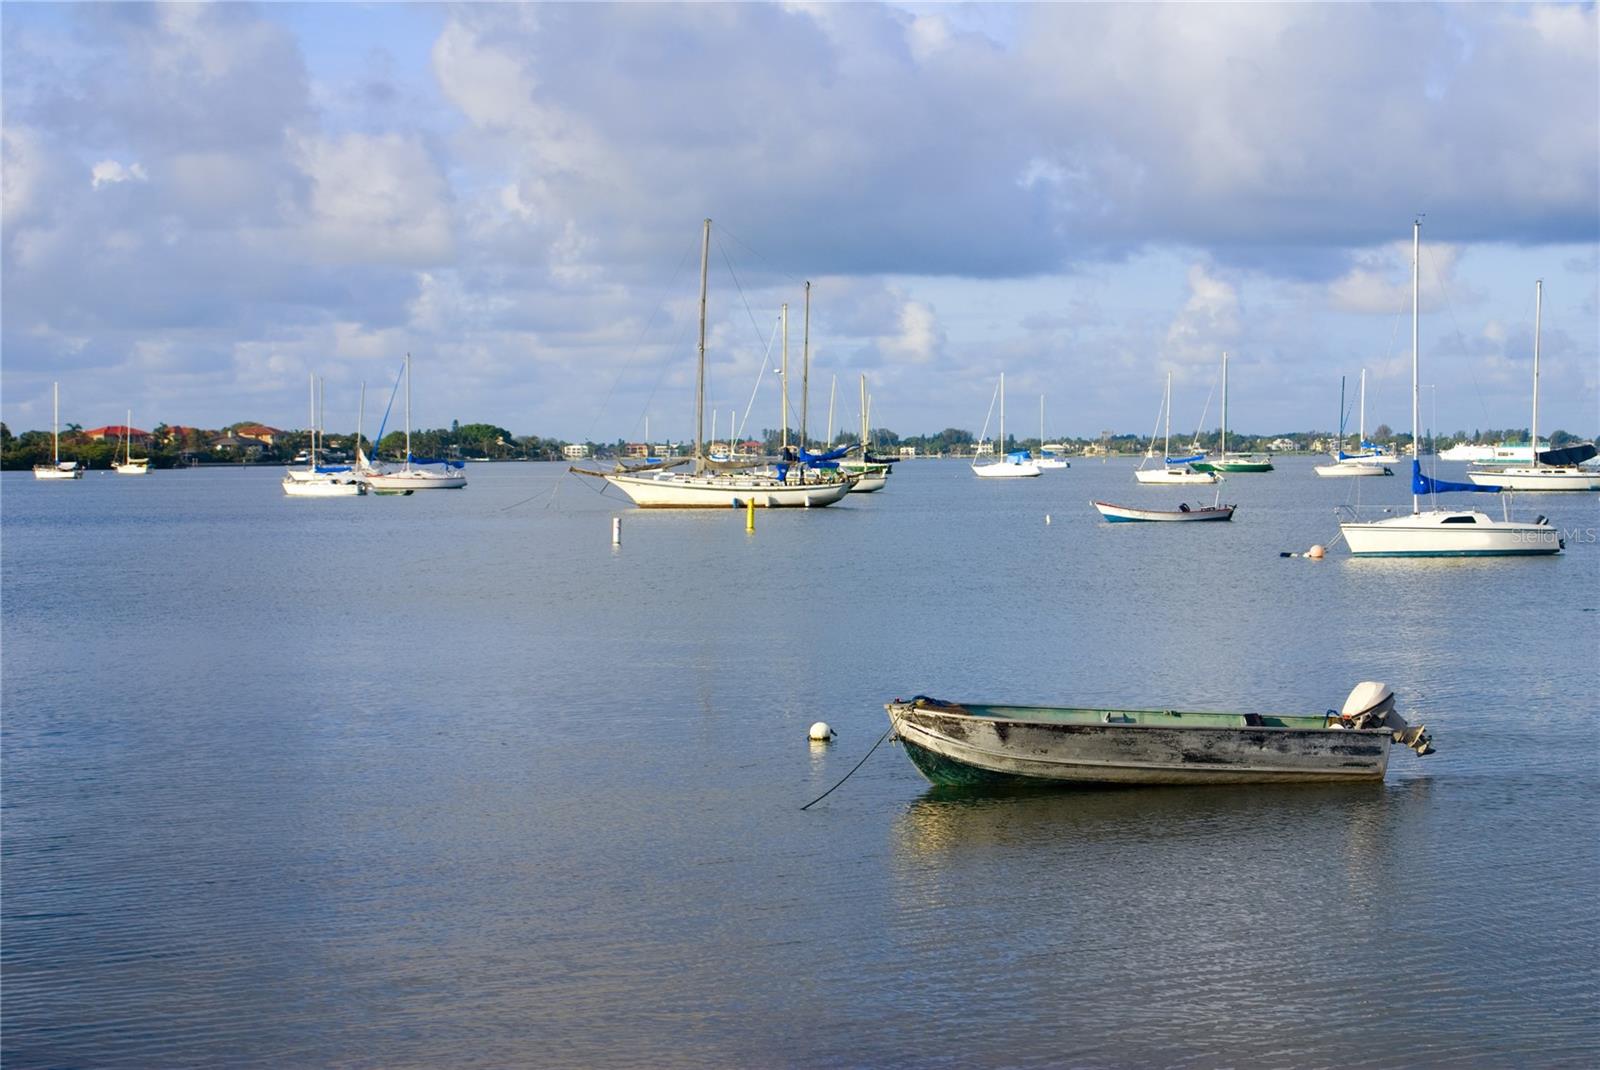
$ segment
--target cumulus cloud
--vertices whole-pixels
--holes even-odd
[[[132,181],[148,182],[148,176],[142,165],[136,162],[126,166],[114,160],[105,160],[95,164],[91,170],[92,184],[93,188],[98,189],[103,185]]]
[[[1212,273],[1205,264],[1196,263],[1189,268],[1187,276],[1189,295],[1182,309],[1169,326],[1165,338],[1164,354],[1167,359],[1184,365],[1218,360],[1221,351],[1238,338],[1240,331],[1240,304],[1238,292],[1234,285]]]

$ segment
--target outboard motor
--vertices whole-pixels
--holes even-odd
[[[1385,728],[1390,730],[1393,741],[1413,749],[1419,756],[1433,753],[1432,741],[1423,725],[1412,727],[1394,710],[1395,698],[1393,690],[1381,682],[1365,681],[1358,684],[1348,696],[1336,720],[1341,726],[1358,729]]]

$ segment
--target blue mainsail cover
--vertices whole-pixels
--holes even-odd
[[[1585,443],[1580,445],[1544,451],[1539,453],[1538,458],[1541,464],[1560,466],[1581,464],[1597,455],[1597,447],[1592,443]]]
[[[819,466],[826,462],[831,462],[843,457],[857,447],[850,445],[818,454],[814,454],[801,447],[798,451],[798,456],[801,461],[814,467]]]
[[[335,466],[330,466],[318,465],[315,469],[316,473],[327,474],[331,474],[351,471],[351,466],[347,465]]]
[[[464,462],[437,458],[418,457],[408,454],[407,459],[410,464],[417,465],[438,465],[450,468],[464,468]]]
[[[1032,457],[1030,452],[1026,450],[1017,450],[1006,453],[1006,459],[1007,463],[1016,464],[1022,464],[1031,461]]]
[[[1165,463],[1169,465],[1176,465],[1189,464],[1203,459],[1205,455],[1202,453],[1198,453],[1187,457],[1165,457]]]
[[[1412,489],[1414,494],[1421,495],[1446,492],[1498,492],[1503,489],[1498,486],[1484,486],[1472,483],[1460,483],[1435,479],[1422,474],[1419,461],[1413,459]]]

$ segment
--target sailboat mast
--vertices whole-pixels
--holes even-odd
[[[124,432],[125,442],[125,463],[131,464],[131,408],[126,412]]]
[[[314,373],[308,372],[308,418],[310,426],[308,452],[308,470],[314,470],[316,459],[316,378]]]
[[[1536,281],[1536,311],[1533,368],[1533,390],[1532,423],[1530,430],[1530,446],[1532,457],[1532,467],[1537,468],[1539,464],[1538,437],[1537,433],[1538,423],[1540,335],[1542,304],[1542,279]]]
[[[806,281],[804,289],[803,333],[802,351],[803,357],[802,384],[801,449],[808,448],[809,440],[808,435],[809,369],[809,332],[810,282]]]
[[[1041,393],[1040,400],[1040,424],[1041,428],[1040,435],[1040,456],[1043,457],[1043,447],[1045,439],[1044,426],[1045,428],[1044,408],[1045,396]]]
[[[1365,393],[1366,371],[1364,367],[1361,371],[1360,384],[1360,410],[1358,452],[1366,451],[1365,428]],[[1343,380],[1342,378],[1341,397],[1341,425],[1342,423],[1342,406]]]
[[[864,372],[860,377],[860,415],[861,423],[860,438],[863,463],[866,459],[868,433],[869,427],[869,418],[867,394],[867,380]]]
[[[830,398],[827,435],[827,440],[823,447],[825,451],[830,448],[833,440],[832,430],[837,382],[837,377],[835,373],[832,378],[830,386]]]
[[[1171,384],[1171,374],[1170,369],[1166,375],[1166,386],[1164,404],[1165,419],[1164,432],[1164,447],[1163,460],[1165,466],[1171,454],[1170,445],[1170,406]]]
[[[1419,407],[1419,371],[1418,360],[1419,352],[1418,333],[1420,282],[1420,219],[1414,221],[1413,262],[1412,369],[1412,450],[1414,465],[1420,465],[1420,452],[1418,448]],[[1416,491],[1416,481],[1413,479],[1413,514],[1420,514],[1420,498]]]
[[[1227,362],[1227,354],[1224,350],[1222,357],[1222,397],[1221,420],[1221,435],[1220,439],[1221,451],[1221,460],[1227,460],[1227,417],[1228,395]]]
[[[317,381],[318,389],[316,424],[316,435],[315,442],[320,440],[325,450],[324,426],[325,422],[325,380],[319,376]],[[315,452],[312,454],[312,467],[315,468]]]
[[[703,224],[702,265],[700,285],[697,386],[695,421],[695,449],[694,470],[698,472],[704,469],[703,447],[704,423],[703,415],[705,388],[705,357],[709,248],[712,220],[706,217]]]
[[[1342,453],[1343,447],[1343,440],[1345,389],[1346,381],[1345,376],[1341,376],[1341,388],[1338,418],[1338,447],[1335,453],[1335,460],[1339,459],[1338,454]],[[1358,443],[1358,452],[1360,447]]]
[[[782,343],[781,370],[780,380],[781,384],[781,445],[786,453],[788,445],[788,411],[787,388],[788,334],[788,306],[785,302],[781,307]]]
[[[359,458],[362,445],[364,436],[363,425],[364,418],[365,384],[363,379],[360,389],[360,406],[358,410],[358,423],[356,449]]]
[[[410,356],[408,352],[405,363],[406,397],[405,409],[406,413],[406,422],[405,445],[406,450],[405,465],[406,470],[410,471],[412,456],[411,431],[411,381],[409,369]]]
[[[59,468],[59,382],[53,382],[53,458],[55,465]]]
[[[1006,454],[1006,441],[1004,429],[1005,401],[1004,374],[1002,371],[1000,378],[1000,403],[999,434],[1000,456],[1003,461]]]

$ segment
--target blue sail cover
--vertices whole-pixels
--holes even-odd
[[[1419,461],[1413,459],[1412,485],[1413,493],[1419,495],[1447,492],[1499,492],[1503,489],[1498,486],[1485,486],[1472,483],[1460,483],[1435,479],[1422,474]]]
[[[1026,463],[1032,460],[1031,452],[1025,450],[1015,450],[1006,454],[1006,462],[1013,464],[1021,464]]]
[[[1165,457],[1165,463],[1169,465],[1178,465],[1189,464],[1203,459],[1206,454],[1198,453],[1191,456],[1185,457]]]
[[[1539,452],[1538,459],[1541,464],[1561,466],[1581,464],[1597,455],[1597,447],[1591,443],[1585,443],[1581,445]]]
[[[316,472],[322,474],[331,474],[351,471],[351,466],[347,465],[335,466],[330,466],[318,465],[315,469]]]
[[[801,461],[813,467],[821,466],[826,462],[831,462],[843,457],[857,447],[850,445],[818,454],[814,454],[801,447],[798,451],[798,456]]]
[[[407,459],[410,464],[417,465],[437,465],[457,469],[464,468],[464,462],[437,458],[416,457],[408,454]]]

